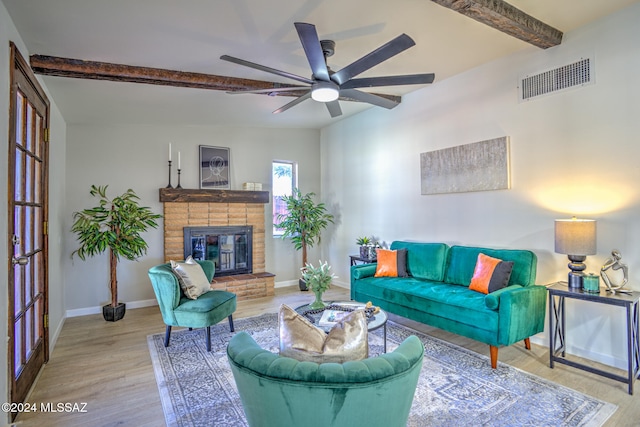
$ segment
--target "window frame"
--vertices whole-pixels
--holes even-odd
[[[275,168],[277,164],[287,165],[291,165],[291,186],[288,196],[292,195],[294,190],[298,185],[298,163],[291,160],[274,159],[272,162],[271,176],[272,186],[272,195],[271,199],[272,205],[272,234],[274,238],[281,238],[284,233],[281,228],[276,227],[277,215],[286,213],[286,207],[283,211],[281,205],[278,211],[278,203],[275,199],[283,194],[276,194],[275,175]]]

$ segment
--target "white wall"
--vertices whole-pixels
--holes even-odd
[[[70,125],[68,130],[67,171],[66,179],[67,193],[65,219],[65,230],[69,230],[73,221],[72,213],[93,205],[93,201],[89,193],[90,184],[109,185],[108,194],[113,196],[131,188],[140,196],[144,205],[149,206],[157,213],[162,213],[162,205],[159,201],[158,189],[167,185],[168,177],[167,167],[168,143],[172,142],[173,158],[173,185],[177,185],[177,151],[181,152],[181,187],[186,188],[199,188],[198,154],[200,145],[230,147],[231,189],[241,190],[243,182],[262,182],[264,190],[271,190],[271,162],[275,159],[296,161],[299,166],[299,186],[303,192],[320,192],[320,155],[319,130],[287,130],[242,128],[116,125],[110,126],[88,125]],[[77,247],[75,236],[67,232],[63,237],[64,267],[68,272],[65,298],[67,310],[73,315],[96,311],[103,304],[109,301],[108,283],[109,279],[107,254],[83,262],[76,257],[72,261],[69,256]],[[135,262],[123,261],[118,267],[119,297],[124,302],[156,301],[147,274],[148,268],[164,260],[162,221],[160,227],[147,233],[146,238],[150,248],[147,255]],[[271,236],[271,203],[265,207],[265,221],[267,225],[266,250],[266,270],[276,275],[276,282],[297,280],[301,256],[289,242]]]
[[[322,130],[322,200],[340,212],[340,219],[322,248],[344,283],[349,281],[348,255],[356,252],[355,237],[373,234],[386,242],[403,239],[534,250],[538,257],[538,284],[567,279],[566,256],[554,253],[553,219],[575,216],[598,219],[598,254],[587,258],[587,271],[597,272],[614,247],[619,249],[630,268],[630,287],[640,292],[640,194],[639,183],[640,133],[640,44],[640,3],[566,35],[561,45],[544,51],[535,48],[498,60],[405,96],[401,105],[390,111],[374,108]],[[503,136],[511,137],[512,186],[511,190],[421,196],[419,153]],[[568,302],[569,352],[586,355],[606,363],[626,368],[625,324],[623,310],[574,301]],[[595,55],[596,84],[518,104],[517,89],[518,77],[578,61],[582,55]],[[547,334],[540,334],[534,340],[546,344]]]
[[[49,340],[51,352],[64,320],[64,302],[63,298],[64,272],[61,268],[61,252],[55,249],[60,245],[62,211],[65,197],[64,184],[65,155],[66,125],[55,103],[47,92],[51,104],[50,119],[50,148],[49,168],[50,180],[49,187],[50,201],[49,222],[50,220],[49,237],[50,248],[49,255],[49,321],[50,325]],[[5,139],[8,135],[8,117],[10,94],[10,72],[9,42],[13,40],[24,58],[28,58],[29,54],[3,3],[0,1],[0,111],[5,112],[0,122],[0,136]],[[7,357],[8,348],[7,343],[8,336],[7,313],[8,289],[5,284],[1,291],[3,296],[0,300],[0,366],[5,367],[0,370],[0,396],[4,396],[4,402],[10,402],[9,389],[10,377],[7,371],[8,364]],[[0,199],[0,227],[2,243],[0,245],[0,259],[7,260],[10,256],[7,251],[9,240],[7,232],[7,198],[4,194]],[[5,172],[0,173],[0,188],[7,188],[8,151],[4,142],[0,151],[0,169]],[[7,263],[3,261],[0,265],[0,278],[8,278]],[[8,415],[4,414],[0,416],[0,425],[8,421]],[[46,87],[40,82],[46,92]]]

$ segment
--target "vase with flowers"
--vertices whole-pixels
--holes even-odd
[[[338,278],[330,272],[331,268],[325,260],[325,262],[319,261],[319,265],[315,267],[311,264],[307,263],[302,270],[302,276],[306,283],[308,288],[315,294],[315,301],[308,306],[312,309],[320,309],[325,307],[326,305],[322,300],[322,295],[330,286],[333,279]]]

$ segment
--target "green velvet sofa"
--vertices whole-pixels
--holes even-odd
[[[537,256],[529,250],[497,249],[463,246],[449,246],[443,243],[424,243],[396,241],[391,244],[390,249],[407,249],[407,271],[410,277],[374,277],[377,264],[363,264],[351,267],[351,300],[363,302],[369,301],[389,312],[488,344],[490,348],[491,366],[497,367],[498,348],[523,340],[527,349],[531,349],[529,337],[543,331],[546,311],[546,287],[535,285]],[[480,253],[506,261],[513,261],[514,265],[508,286],[487,295],[468,289]]]
[[[260,347],[246,331],[240,331],[231,338],[227,348],[227,355],[249,426],[254,427],[354,427],[358,426],[375,427],[406,427],[423,361],[424,346],[416,336],[408,336],[393,352],[358,361],[350,361],[342,364],[303,362],[280,356]]]

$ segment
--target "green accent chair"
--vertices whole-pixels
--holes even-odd
[[[227,354],[248,423],[252,427],[273,427],[292,426],[315,427],[352,427],[356,426],[381,427],[406,426],[418,381],[424,354],[424,348],[418,337],[410,336],[393,352],[358,361],[350,361],[342,364],[303,362],[276,354],[261,348],[247,332],[241,331],[232,337],[227,348]]]
[[[184,294],[175,275],[172,270],[169,262],[149,268],[148,275],[153,287],[166,328],[164,344],[165,348],[169,346],[171,330],[172,326],[194,328],[206,328],[206,341],[207,351],[211,351],[211,335],[210,326],[218,323],[228,317],[231,333],[234,329],[232,314],[236,309],[236,294],[220,290],[212,290],[202,295],[195,300],[187,298]],[[215,273],[215,266],[213,262],[208,260],[198,261],[206,276],[210,283]]]

